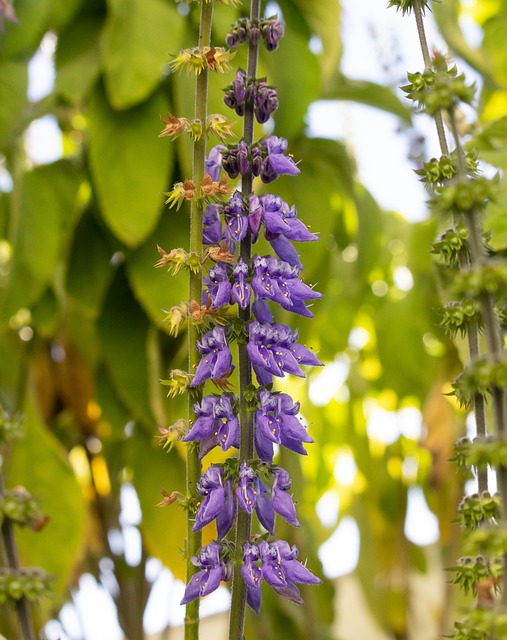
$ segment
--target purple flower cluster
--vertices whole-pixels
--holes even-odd
[[[211,149],[206,160],[206,170],[215,182],[218,178],[222,167],[231,179],[236,179],[239,175],[243,176],[250,172],[255,176],[260,178],[266,184],[272,182],[280,175],[296,175],[300,173],[299,168],[290,155],[286,155],[288,144],[286,139],[272,135],[264,138],[259,142],[249,146],[243,139],[238,144],[224,145],[217,145]],[[258,108],[262,111],[264,107],[262,105]]]
[[[310,572],[304,565],[297,561],[298,551],[296,546],[291,546],[284,540],[275,540],[270,543],[263,540],[256,545],[245,543],[243,549],[243,560],[242,573],[247,589],[247,602],[256,613],[260,613],[261,595],[261,584],[263,579],[269,584],[281,595],[298,604],[304,604],[299,591],[295,583],[306,584],[318,584],[323,582]]]
[[[235,111],[237,115],[243,116],[245,111],[245,105],[249,102],[253,103],[254,109],[254,114],[258,122],[262,124],[268,121],[269,117],[278,107],[278,96],[275,88],[268,86],[264,80],[247,79],[246,73],[241,69],[237,71],[235,79],[230,86],[225,89],[224,102],[227,106]]]
[[[279,514],[292,526],[299,527],[294,504],[289,492],[292,485],[290,477],[286,470],[275,466],[272,471],[274,479],[271,489],[262,482],[258,473],[243,460],[240,466],[233,491],[233,477],[227,477],[222,466],[212,464],[202,476],[197,486],[197,493],[203,497],[196,514],[193,530],[197,531],[214,520],[216,521],[218,539],[222,539],[232,527],[237,509],[237,504],[246,512],[251,515],[255,509],[260,524],[272,535],[274,534],[275,513]]]
[[[314,241],[318,239],[298,217],[296,208],[274,194],[257,195],[236,190],[224,204],[213,202],[206,207],[203,218],[203,245],[219,245],[223,255],[211,249],[206,253],[214,260],[203,279],[202,304],[226,325],[204,332],[196,345],[201,357],[190,386],[197,387],[210,380],[223,387],[234,369],[228,340],[233,338],[242,344],[242,367],[247,361],[248,375],[241,375],[240,398],[230,392],[206,395],[192,405],[195,418],[183,440],[199,442],[201,459],[217,446],[226,452],[231,448],[239,448],[239,458],[230,458],[222,464],[209,464],[196,485],[197,498],[193,531],[198,531],[215,521],[217,541],[207,545],[192,561],[199,570],[186,587],[183,604],[208,594],[231,577],[233,543],[224,540],[231,530],[239,510],[256,517],[262,536],[244,537],[236,539],[237,551],[243,546],[243,564],[241,574],[245,584],[248,604],[259,614],[261,601],[261,584],[263,579],[281,595],[298,604],[303,603],[297,584],[315,584],[322,582],[297,560],[298,549],[283,540],[268,541],[268,535],[274,536],[276,514],[294,527],[300,526],[291,492],[292,482],[288,472],[273,462],[277,445],[306,456],[305,445],[314,442],[298,415],[301,406],[287,394],[272,390],[273,380],[289,374],[304,378],[303,366],[322,366],[321,362],[311,350],[298,342],[298,330],[275,321],[274,306],[310,318],[314,317],[307,305],[322,296],[299,278],[303,266],[293,243]],[[245,175],[260,177],[264,183],[271,183],[280,175],[295,176],[301,172],[288,150],[287,139],[270,135],[251,145],[243,139],[233,145],[218,145],[209,150],[204,169],[215,183],[223,169],[232,180]],[[278,105],[277,92],[262,79],[249,78],[241,68],[225,92],[224,102],[240,116],[252,111],[260,123],[265,123]],[[246,41],[257,42],[262,38],[268,50],[276,49],[284,30],[278,20],[270,18],[258,21],[239,20],[228,36],[228,46],[234,47]],[[258,241],[261,232],[275,255],[251,255],[251,244]],[[233,322],[226,323],[230,310],[221,308],[230,305],[238,305],[238,315]],[[248,385],[244,380],[249,380],[253,368],[256,384]],[[253,439],[256,454],[252,460],[249,449]],[[252,181],[248,179],[242,182],[243,191]]]
[[[257,21],[251,21],[245,18],[238,20],[226,37],[226,43],[231,48],[236,48],[247,41],[257,45],[261,37],[265,46],[268,51],[273,51],[277,49],[280,41],[284,34],[284,30],[282,25],[279,20],[273,17]]]

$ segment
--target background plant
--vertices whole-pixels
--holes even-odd
[[[167,217],[161,193],[189,173],[190,157],[180,140],[169,151],[158,138],[161,114],[191,113],[192,77],[177,84],[167,70],[168,54],[194,45],[197,20],[194,10],[160,1],[135,2],[128,11],[121,1],[16,1],[19,24],[5,24],[0,41],[1,96],[0,127],[3,162],[16,188],[2,187],[0,202],[1,317],[0,366],[2,404],[24,409],[27,436],[9,460],[8,485],[38,486],[51,521],[43,536],[21,536],[20,545],[26,564],[43,565],[58,578],[54,611],[58,611],[81,574],[90,573],[106,584],[112,570],[120,588],[115,594],[120,620],[130,638],[140,637],[143,607],[154,575],[146,572],[148,557],[158,557],[182,578],[183,562],[176,547],[167,545],[167,510],[155,509],[159,485],[182,490],[183,458],[178,445],[169,454],[170,465],[154,443],[154,425],[170,426],[185,411],[177,400],[168,407],[158,381],[174,368],[184,368],[184,340],[170,336],[168,324],[160,324],[160,310],[167,307],[167,275],[154,268],[156,245],[169,235],[179,247],[188,235],[185,217]],[[315,524],[314,505],[322,496],[340,500],[340,518],[353,515],[362,534],[358,573],[371,609],[388,632],[403,638],[414,610],[409,583],[411,574],[431,567],[433,555],[407,541],[404,531],[408,486],[423,486],[429,503],[439,517],[444,567],[455,563],[450,515],[461,492],[446,461],[458,427],[463,430],[464,414],[455,416],[440,391],[448,389],[443,382],[459,372],[457,353],[440,328],[429,247],[436,233],[433,223],[409,223],[396,213],[382,211],[358,180],[349,148],[341,142],[307,138],[304,118],[309,105],[318,98],[360,100],[394,112],[407,124],[411,117],[389,88],[348,78],[335,70],[341,55],[339,3],[324,0],[312,3],[288,1],[278,3],[288,28],[284,48],[261,60],[260,72],[279,88],[278,133],[287,138],[296,158],[305,158],[301,177],[281,196],[313,214],[312,228],[321,231],[321,252],[301,251],[307,279],[325,293],[319,317],[300,328],[302,340],[315,346],[324,362],[345,362],[346,386],[323,407],[315,408],[298,388],[302,410],[319,445],[301,469],[286,465],[294,479],[302,537],[324,542],[337,526]],[[447,2],[433,5],[433,14],[452,49],[485,79],[478,104],[482,128],[474,141],[484,159],[502,167],[506,164],[503,113],[505,98],[503,28],[506,4]],[[21,138],[30,122],[45,114],[54,114],[64,135],[64,158],[41,166],[28,163]],[[366,427],[373,409],[386,417],[401,416],[407,407],[424,409],[429,455],[413,437],[403,436],[386,445],[368,434]],[[26,99],[27,64],[47,32],[57,36],[55,89],[47,98],[34,102]],[[309,619],[273,600],[263,617],[264,630],[275,637],[283,631],[302,638]],[[495,225],[494,250],[505,250],[504,191],[487,211],[486,226]],[[143,551],[134,560],[110,544],[110,532],[142,535]],[[120,523],[120,499],[134,487],[141,502],[142,522]],[[470,13],[484,35],[480,50],[468,44],[457,17]],[[333,478],[334,465],[352,454],[358,469],[351,485],[337,484]],[[222,9],[214,34],[220,42],[243,8]],[[395,277],[400,267],[408,268],[417,285],[408,291],[398,288]],[[170,521],[175,538],[184,539],[184,513],[174,509]],[[331,598],[321,598],[319,619],[332,620]],[[170,283],[176,304],[186,298],[185,284]],[[323,55],[316,54],[307,45],[312,34],[322,39]],[[210,94],[211,112],[221,111],[222,91]],[[420,462],[416,477],[407,472],[406,458]],[[39,620],[45,620],[51,611],[42,609]],[[408,356],[400,361],[400,343]],[[317,549],[301,540],[300,548]],[[407,83],[396,76],[391,85]]]

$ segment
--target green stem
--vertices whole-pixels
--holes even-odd
[[[480,297],[481,310],[490,354],[494,361],[498,361],[503,358],[504,351],[500,328],[495,316],[493,296],[487,292],[483,292]],[[465,216],[469,232],[469,244],[472,266],[479,266],[485,262],[486,258],[481,241],[481,233],[477,218],[477,211],[471,210]],[[506,435],[505,414],[505,389],[496,386],[492,391],[493,399],[493,414],[497,433],[500,440],[505,440]],[[454,109],[450,109],[448,114],[456,146],[457,168],[457,180],[465,180],[467,175],[465,155],[460,140]],[[497,469],[497,482],[502,498],[503,513],[507,515],[507,468],[500,464]],[[502,600],[504,605],[507,605],[507,571],[503,571],[503,579]],[[507,554],[504,558],[504,563],[507,563]]]
[[[421,0],[414,0],[413,5],[414,15],[416,20],[418,35],[425,66],[427,68],[431,68],[432,62],[427,41],[424,23],[424,16],[421,3]],[[442,154],[448,156],[449,154],[442,114],[439,110],[434,116],[435,123]]]
[[[251,530],[251,517],[241,509],[238,512],[235,539],[235,550],[229,634],[229,640],[243,640],[246,602],[246,590],[241,571],[243,559],[243,544],[250,540]],[[239,456],[240,460],[252,460],[254,453],[253,415],[249,410],[245,393],[248,386],[252,384],[252,368],[247,353],[246,344],[239,343],[238,348],[240,414],[240,445]],[[243,138],[247,145],[251,145],[253,141],[254,129],[254,104],[250,102],[245,105],[243,132]],[[255,78],[257,73],[258,49],[258,44],[249,43],[247,69],[247,78]],[[251,251],[252,241],[249,229],[240,246],[240,256],[247,264],[251,264]],[[252,193],[253,183],[253,177],[250,171],[242,179],[242,194],[245,199]],[[260,20],[260,0],[252,0],[250,7],[250,20]],[[250,308],[238,309],[238,317],[246,325],[251,316]]]
[[[6,517],[3,522],[1,528],[1,534],[5,558],[9,568],[15,571],[19,571],[20,567],[19,559],[11,521]],[[15,609],[20,631],[20,640],[36,640],[36,637],[31,618],[27,599],[23,597],[15,602]],[[5,490],[2,472],[0,468],[0,496]]]
[[[190,221],[190,252],[202,256],[202,235],[203,213],[202,200],[195,198],[191,200]],[[196,496],[196,485],[199,481],[201,473],[201,466],[197,447],[187,445],[186,460],[186,487],[188,496]],[[196,76],[194,117],[205,126],[207,115],[208,72],[204,70]],[[196,194],[200,192],[200,186],[204,175],[206,150],[206,136],[202,135],[200,139],[194,142],[192,176]],[[198,569],[191,562],[192,556],[198,555],[202,544],[202,533],[192,531],[193,521],[189,515],[187,522],[187,585]],[[202,2],[201,7],[199,37],[198,44],[200,48],[210,45],[213,10],[213,2]],[[199,640],[199,598],[186,605],[185,622],[185,640]],[[189,322],[188,334],[189,372],[193,374],[199,362],[199,355],[196,345],[199,335],[196,325]],[[196,273],[191,271],[189,277],[189,301],[195,300],[200,303],[202,287],[202,270]],[[188,411],[189,423],[193,412],[193,403],[202,398],[202,389],[188,394]]]

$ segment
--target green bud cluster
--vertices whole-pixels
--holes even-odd
[[[487,356],[482,356],[469,364],[466,368],[453,382],[454,393],[461,405],[466,407],[471,406],[474,394],[478,393],[484,396],[489,392],[490,393],[496,388],[504,388],[507,384],[507,359],[495,360]]]
[[[435,196],[430,199],[430,204],[433,210],[440,213],[445,216],[455,214],[467,214],[480,212],[484,209],[488,202],[494,198],[495,192],[494,186],[491,181],[483,177],[477,177],[461,180],[449,181],[442,185],[437,187]]]
[[[421,181],[431,186],[442,184],[447,180],[452,179],[456,173],[456,159],[455,152],[449,156],[445,154],[439,158],[433,158],[429,161],[423,163],[423,168],[414,171],[417,175],[421,176]],[[477,154],[475,151],[471,151],[466,154],[465,159],[468,175],[476,175],[478,167]]]
[[[465,594],[472,592],[475,594],[477,591],[477,586],[479,582],[491,579],[493,583],[497,583],[501,570],[501,565],[497,562],[491,564],[486,560],[484,556],[464,556],[458,560],[457,566],[451,569],[455,574],[452,583],[461,586]]]
[[[482,471],[488,467],[507,466],[507,444],[493,435],[485,437],[478,437],[474,438],[473,442],[468,438],[461,438],[455,445],[455,454],[452,460],[458,468],[468,471],[474,468]]]
[[[477,298],[486,293],[496,296],[503,296],[507,289],[507,261],[503,258],[490,258],[487,263],[480,264],[463,270],[460,274],[456,274],[455,282],[453,284],[453,289],[456,296],[471,296]]]
[[[420,110],[432,115],[442,110],[450,110],[458,106],[460,102],[471,104],[474,98],[475,85],[466,86],[464,74],[458,74],[456,66],[448,68],[445,58],[439,54],[433,58],[433,68],[426,68],[423,72],[407,73],[409,84],[400,87]]]
[[[431,252],[441,258],[444,264],[452,268],[458,267],[460,256],[467,251],[467,242],[469,235],[468,230],[464,224],[460,222],[455,228],[447,230],[441,234],[437,241],[433,242]]]
[[[0,568],[0,605],[9,602],[14,603],[24,598],[33,603],[42,597],[46,597],[51,594],[52,589],[51,585],[55,578],[46,574],[42,569],[36,568],[14,570],[12,569]]]
[[[40,530],[45,524],[47,519],[42,513],[39,500],[35,498],[23,488],[21,487],[6,491],[0,495],[0,526],[6,518],[21,526],[28,526],[36,531]]]
[[[480,327],[482,322],[479,305],[473,300],[468,298],[458,301],[453,301],[446,304],[442,310],[442,319],[441,324],[444,328],[447,334],[453,337],[459,333],[463,338],[466,333],[469,325],[472,321]]]
[[[494,637],[499,639],[507,637],[507,612],[499,609],[492,609],[480,608],[470,612],[464,621],[455,623],[455,629],[453,634],[446,637],[456,640],[489,640]]]
[[[22,421],[17,417],[10,416],[0,405],[0,445],[9,441],[20,438],[23,434]]]
[[[414,0],[389,0],[388,8],[395,7],[397,11],[401,10],[403,15],[409,13],[413,10]],[[430,0],[422,0],[421,4],[423,13],[424,13],[425,9],[430,7]],[[437,0],[435,1],[441,1]]]
[[[458,507],[458,520],[462,526],[468,529],[473,530],[486,521],[497,520],[500,514],[500,510],[501,502],[499,493],[496,493],[492,496],[487,490],[482,492],[465,496]]]

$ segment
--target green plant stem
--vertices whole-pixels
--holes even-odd
[[[3,522],[1,528],[1,534],[5,558],[9,568],[15,571],[19,571],[20,567],[19,559],[11,521],[6,517]],[[36,640],[36,637],[26,598],[23,597],[15,602],[15,609],[18,621],[20,633],[20,640]],[[2,473],[0,468],[0,495],[4,492],[5,488]]]
[[[493,360],[499,361],[503,357],[504,351],[500,328],[495,316],[493,297],[487,292],[483,292],[480,297],[481,310],[490,354]],[[476,210],[470,210],[465,217],[469,232],[469,244],[471,259],[471,266],[479,266],[485,262],[486,258],[481,241],[481,233],[477,219],[478,215]],[[506,437],[505,412],[505,390],[496,386],[492,391],[494,412],[494,421],[499,439],[503,441]],[[467,178],[465,155],[461,143],[454,109],[450,109],[449,114],[449,120],[456,147],[457,167],[457,180],[463,180]],[[502,498],[503,513],[507,515],[507,469],[500,465],[497,469],[497,482]],[[503,571],[503,579],[502,600],[504,605],[507,605],[507,571]],[[504,557],[504,566],[507,566],[507,553]]]
[[[421,3],[421,0],[414,0],[413,5],[414,14],[417,26],[418,35],[425,66],[427,68],[431,68],[432,62],[427,41],[424,23],[424,15]],[[435,123],[440,146],[443,155],[449,156],[449,151],[446,139],[445,130],[441,111],[438,111],[434,116]]]
[[[431,59],[425,31],[423,10],[422,9],[421,0],[414,0],[413,8],[416,21],[418,34],[425,67],[431,67]],[[473,408],[476,425],[476,432],[478,436],[485,437],[487,433],[486,418],[486,410],[484,398],[481,394],[475,393],[473,400]],[[468,325],[467,337],[470,361],[474,364],[480,356],[479,339],[479,329],[477,323],[473,322]],[[441,153],[445,156],[450,156],[443,119],[442,112],[438,111],[434,116]],[[480,492],[488,489],[487,471],[478,471],[478,488]],[[458,170],[464,177],[467,173],[465,160],[463,154],[457,154]],[[467,258],[460,258],[460,265],[461,270],[469,266]],[[454,215],[453,222],[455,227],[457,223]],[[452,135],[456,136],[457,130]]]
[[[234,566],[229,634],[229,640],[243,640],[246,600],[246,589],[241,572],[243,557],[243,544],[250,540],[251,528],[251,516],[239,508],[236,525]],[[239,343],[238,348],[240,414],[240,445],[239,456],[240,460],[252,460],[254,453],[253,415],[247,404],[245,391],[252,382],[252,369],[245,344]],[[254,106],[252,102],[248,102],[245,107],[243,131],[243,138],[247,145],[251,145],[253,141],[254,127]],[[258,45],[250,43],[248,51],[247,78],[255,78],[257,73]],[[240,244],[240,256],[247,264],[251,264],[251,249],[252,243],[250,229]],[[242,179],[242,195],[246,198],[252,193],[253,183],[253,177],[250,171]],[[250,7],[250,20],[260,20],[260,0],[252,0]],[[250,319],[251,313],[249,307],[238,310],[238,317],[245,325]]]
[[[191,202],[190,219],[190,252],[202,256],[202,235],[203,213],[202,200],[194,197]],[[197,447],[190,445],[186,451],[186,487],[188,496],[195,496],[196,486],[201,476],[201,466]],[[194,117],[205,125],[207,116],[208,72],[204,70],[196,76]],[[187,545],[186,549],[187,563],[187,585],[198,570],[192,563],[192,557],[198,555],[202,544],[202,535],[200,531],[192,532],[193,522],[190,512],[187,521]],[[194,143],[192,174],[196,194],[199,193],[205,167],[206,145],[206,136],[204,135]],[[201,8],[198,44],[200,48],[210,45],[213,10],[213,2],[201,2]],[[199,598],[186,605],[185,622],[185,640],[199,640]],[[199,355],[196,345],[199,335],[196,325],[189,321],[188,334],[189,372],[193,374],[199,362]],[[194,300],[200,303],[202,287],[202,270],[196,273],[191,271],[189,277],[189,302]],[[202,398],[202,389],[188,394],[188,417],[190,422],[193,411],[193,404]]]

